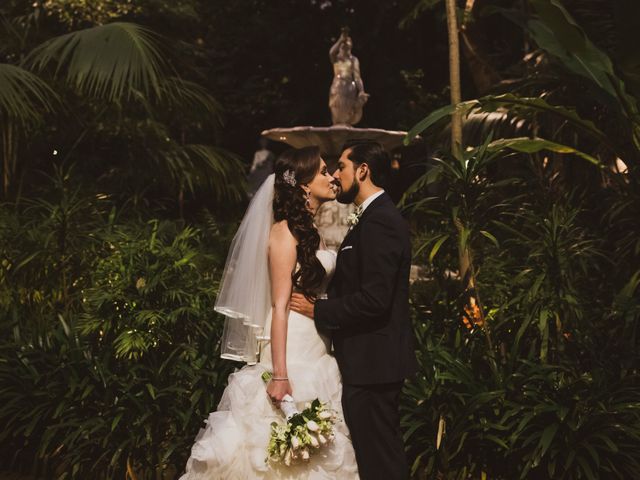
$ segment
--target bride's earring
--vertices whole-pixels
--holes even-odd
[[[310,191],[307,190],[306,193],[306,198],[305,205],[309,210],[310,206]]]

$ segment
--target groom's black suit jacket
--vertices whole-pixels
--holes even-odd
[[[411,261],[411,248],[408,226],[387,194],[383,193],[366,208],[358,222],[347,234],[338,253],[336,271],[327,291],[328,299],[316,301],[314,312],[315,321],[319,330],[329,333],[333,342],[335,355],[345,383],[360,385],[398,382],[416,372],[416,364],[412,329],[409,316],[409,277]]]

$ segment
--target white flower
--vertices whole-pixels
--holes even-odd
[[[323,434],[319,433],[318,434],[318,439],[320,443],[320,444],[325,445],[327,442],[327,440]]]
[[[307,449],[303,449],[302,452],[302,458],[304,461],[308,461],[310,457],[309,451]]]
[[[353,227],[358,223],[360,215],[359,215],[356,213],[350,213],[347,218],[347,222],[350,227]]]
[[[363,212],[362,208],[359,205],[354,212],[348,215],[347,220],[348,225],[352,228],[358,223],[361,216]]]
[[[310,438],[311,444],[314,448],[318,448],[320,445],[320,443],[318,439],[315,435],[311,434],[310,433]]]
[[[297,436],[293,436],[291,439],[291,443],[292,447],[294,450],[300,447],[300,440]]]
[[[317,432],[319,430],[319,426],[315,421],[311,420],[307,422],[306,425],[309,430],[313,432]]]
[[[332,413],[328,411],[321,411],[318,415],[320,419],[325,420],[332,418]]]

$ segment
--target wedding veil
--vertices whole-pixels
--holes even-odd
[[[270,174],[252,199],[230,247],[214,310],[226,316],[223,334],[221,341],[221,357],[251,364],[256,363],[258,355],[258,342],[265,339],[264,327],[271,308],[271,289],[268,265],[268,246],[270,230],[274,222],[273,217],[274,174]]]

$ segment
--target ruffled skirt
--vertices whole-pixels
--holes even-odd
[[[331,444],[314,452],[308,462],[296,464],[287,467],[267,462],[267,447],[270,436],[272,422],[285,422],[282,413],[271,404],[266,392],[266,387],[261,377],[263,371],[272,371],[270,347],[268,343],[264,346],[260,362],[252,366],[246,366],[232,374],[216,412],[211,413],[206,421],[206,426],[198,433],[187,464],[185,473],[179,480],[198,480],[309,479],[358,479],[354,452],[342,414],[340,374],[335,360],[327,351],[327,342],[316,330],[313,320],[292,311],[288,323],[287,346],[287,369],[294,397],[300,410],[304,409],[304,404],[318,398],[337,411],[340,419],[336,425],[336,436]]]

